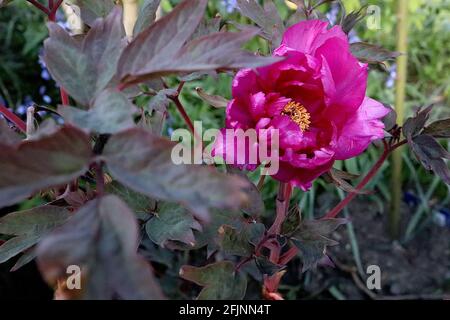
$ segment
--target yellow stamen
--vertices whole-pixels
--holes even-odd
[[[304,106],[297,102],[291,101],[285,106],[282,112],[283,115],[286,115],[290,117],[292,121],[293,121],[298,124],[301,130],[304,131],[308,130],[310,126],[311,121],[310,120],[310,114],[306,109]]]

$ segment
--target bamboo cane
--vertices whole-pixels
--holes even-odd
[[[408,23],[408,0],[398,0],[397,15],[398,20],[397,29],[398,38],[397,41],[397,51],[403,53],[397,59],[397,75],[396,84],[395,107],[397,114],[397,124],[402,125],[404,121],[405,95],[407,76]],[[391,209],[389,213],[389,230],[390,236],[394,239],[398,238],[399,234],[399,228],[401,216],[400,210],[402,195],[402,169],[403,165],[402,160],[402,156],[403,148],[399,148],[394,151],[392,158],[393,163],[392,182],[392,186],[393,190],[392,194]]]

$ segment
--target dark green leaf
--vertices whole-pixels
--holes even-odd
[[[261,274],[271,276],[280,271],[284,267],[275,264],[270,261],[267,257],[263,256],[259,256],[255,258],[255,262],[258,269],[261,273]]]
[[[288,214],[286,218],[283,222],[281,226],[281,234],[284,235],[290,235],[299,228],[299,227],[301,223],[301,213],[299,207],[292,207],[288,212]]]
[[[24,211],[14,212],[0,218],[0,234],[12,235],[16,236],[10,239],[0,247],[0,263],[2,263],[36,244],[44,236],[53,229],[61,225],[67,221],[71,215],[69,211],[63,208],[54,206],[43,206]]]
[[[336,245],[337,242],[328,238],[340,225],[347,223],[347,219],[324,219],[322,220],[304,220],[296,231],[292,236],[291,240],[299,249],[299,253],[302,259],[303,267],[303,272],[316,267],[318,263],[326,254],[326,248],[329,246]]]
[[[224,225],[220,227],[218,231],[220,238],[220,245],[223,251],[228,254],[240,256],[250,256],[254,253],[255,247],[263,237],[265,230],[265,226],[260,223],[247,223],[249,224],[244,224],[238,229],[228,225]]]
[[[399,56],[400,53],[387,50],[387,49],[372,44],[361,42],[351,44],[350,48],[354,56],[360,61],[366,63],[372,64],[383,63],[384,61],[393,59]]]
[[[85,133],[73,127],[65,126],[55,133],[39,140],[25,141],[14,147],[2,146],[2,152],[0,152],[0,207],[7,206],[15,203],[26,198],[32,194],[42,189],[67,183],[71,181],[87,171],[91,158],[92,153],[89,138]]]
[[[81,290],[85,299],[110,299],[116,295],[123,299],[159,299],[163,297],[159,286],[154,278],[150,267],[136,252],[138,244],[138,227],[134,215],[126,205],[117,197],[113,195],[108,195],[88,202],[78,210],[72,219],[62,227],[56,230],[40,243],[37,250],[39,267],[45,278],[52,285],[59,279],[67,278],[66,268],[71,265],[76,265],[81,268],[82,276]]]
[[[202,267],[184,266],[180,269],[180,276],[185,279],[194,282],[199,285],[204,287],[200,293],[197,299],[202,300],[242,300],[246,292],[247,282],[245,275],[241,274],[236,274],[233,263],[226,261],[222,261]]]
[[[146,231],[150,239],[161,246],[164,246],[166,242],[170,240],[183,242],[193,247],[195,246],[195,239],[193,231],[194,230],[202,231],[201,225],[197,222],[187,210],[177,204],[163,203],[154,217],[147,222],[146,227]]]
[[[155,135],[142,129],[131,129],[111,137],[104,149],[104,159],[112,175],[123,184],[139,192],[158,199],[179,202],[188,208],[201,219],[208,219],[208,209],[212,207],[227,208],[238,208],[243,205],[247,198],[245,191],[249,184],[238,177],[226,175],[218,172],[213,168],[197,165],[175,165],[172,160],[172,150],[175,144],[164,138]]]
[[[82,110],[75,107],[65,106],[61,106],[58,108],[58,112],[63,117],[65,121],[85,130],[102,134],[111,134],[135,127],[133,116],[138,110],[121,92],[113,89],[105,89],[95,98],[92,109],[86,110]]]
[[[151,212],[155,212],[157,204],[155,200],[148,197],[140,193],[136,192],[129,188],[115,181],[112,182],[107,184],[105,188],[108,193],[112,193],[119,196],[133,211],[137,214],[138,218],[142,218],[142,220],[147,220],[150,216]]]

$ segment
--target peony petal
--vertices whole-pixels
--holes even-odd
[[[224,128],[220,130],[220,134],[216,137],[211,150],[211,154],[213,157],[218,156],[222,157],[225,161],[225,163],[242,169],[253,171],[259,166],[258,151],[258,141],[252,141],[246,140],[244,144],[235,136],[236,130]]]
[[[306,169],[293,167],[290,163],[282,161],[281,160],[278,172],[273,176],[273,178],[283,182],[288,182],[295,186],[300,188],[305,191],[310,189],[314,180],[324,173],[330,170],[335,160],[330,160],[330,161],[320,166],[316,167],[312,169]]]
[[[247,99],[250,94],[256,93],[260,91],[257,80],[257,76],[252,69],[242,69],[237,73],[232,82],[232,94],[233,98],[243,100]]]
[[[251,115],[256,122],[259,118],[264,117],[265,113],[266,96],[263,92],[259,92],[250,96],[249,111]]]
[[[348,43],[337,38],[327,40],[316,52],[316,55],[322,58],[322,68],[321,70],[322,82],[325,92],[325,101],[327,105],[326,113],[326,117],[336,123],[343,119],[349,118],[347,117],[356,111],[364,100],[367,83],[367,65],[361,65],[357,59],[353,56],[348,48]]]
[[[280,158],[281,161],[289,162],[293,166],[298,168],[313,169],[316,167],[322,166],[332,160],[335,154],[333,150],[326,148],[320,148],[322,149],[315,150],[312,154],[312,156],[308,156],[307,154],[303,153],[298,153],[291,149],[286,149],[284,154]]]
[[[280,116],[275,116],[272,120],[270,125],[275,129],[279,129],[279,144],[281,149],[292,148],[297,149],[301,142],[303,134],[299,126],[294,122],[286,115],[278,115]]]
[[[336,152],[335,158],[338,160],[343,160],[354,157],[362,153],[369,145],[373,141],[384,137],[384,125],[381,120],[390,110],[377,101],[370,98],[366,97],[363,103],[355,115],[348,120],[342,128],[337,141]]]
[[[278,115],[280,115],[287,103],[288,104],[291,100],[291,99],[281,96],[277,93],[271,93],[267,95],[266,110],[266,112],[267,116],[272,117]]]
[[[227,106],[226,111],[226,128],[242,128],[244,129],[253,127],[254,122],[252,117],[248,110],[247,103],[249,103],[242,100],[233,99]]]
[[[328,30],[327,31],[328,23],[320,20],[309,20],[305,21],[302,21],[288,28],[285,32],[281,43],[284,48],[282,47],[275,51],[279,54],[288,52],[292,49],[303,53],[314,54],[315,50],[324,44],[329,39],[336,38],[348,42],[347,36],[345,35],[340,26],[336,26]]]

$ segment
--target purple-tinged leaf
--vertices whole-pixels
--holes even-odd
[[[172,160],[172,149],[176,144],[164,138],[155,135],[142,129],[132,129],[112,136],[105,147],[103,157],[111,174],[119,181],[125,185],[139,192],[158,199],[178,202],[185,206],[201,219],[208,219],[208,209],[214,207],[236,209],[242,206],[248,200],[244,189],[249,185],[245,181],[235,176],[230,176],[217,172],[214,168],[198,165],[175,165]]]
[[[346,180],[354,179],[355,175],[350,174],[346,172],[333,168],[331,170],[323,175],[324,179],[328,182],[333,184],[344,191],[351,193],[364,194],[370,194],[371,192],[372,191],[363,190],[359,190],[354,187],[348,182]]]
[[[431,170],[441,178],[445,183],[450,184],[450,171],[444,159],[450,159],[450,153],[443,148],[436,139],[435,139],[430,135],[426,134],[422,134],[413,138],[411,142],[409,143],[413,151],[418,159],[427,170]]]
[[[255,67],[279,61],[281,58],[256,56],[249,52],[242,50],[241,46],[258,32],[247,30],[238,33],[222,32],[207,35],[196,39],[182,46],[193,31],[193,25],[197,26],[203,13],[204,1],[196,0],[182,2],[172,13],[154,23],[151,27],[140,34],[124,51],[120,60],[118,73],[123,83],[134,84],[165,75],[175,73],[182,73],[200,71],[238,69],[246,67]],[[192,8],[198,1],[202,5],[196,8]],[[187,15],[190,15],[188,20]]]
[[[341,24],[342,30],[347,34],[349,34],[352,29],[353,29],[355,25],[365,18],[367,14],[367,9],[368,5],[365,5],[359,9],[351,12],[347,15],[344,18]]]
[[[124,51],[119,62],[118,73],[123,82],[131,82],[130,80],[139,76],[150,73],[160,65],[166,64],[171,61],[184,44],[194,32],[202,17],[207,4],[207,0],[184,0],[170,13],[157,21],[138,35],[136,37]]]
[[[135,37],[141,32],[148,27],[155,21],[156,15],[157,10],[161,0],[144,0],[141,5],[139,10],[139,14],[133,30],[133,36]]]
[[[42,206],[27,210],[10,213],[0,219],[0,234],[11,235],[15,236],[0,246],[0,263],[4,262],[36,244],[41,239],[50,231],[66,222],[71,215],[69,211],[61,207],[51,206]]]
[[[377,64],[382,63],[385,61],[393,59],[399,56],[401,54],[398,52],[390,51],[386,49],[379,46],[363,42],[359,42],[351,44],[350,48],[354,56],[360,61],[366,63],[373,64]]]
[[[324,219],[322,220],[304,220],[292,236],[291,239],[294,244],[299,250],[299,254],[302,260],[303,266],[303,272],[316,267],[326,253],[326,248],[337,244],[337,242],[328,237],[341,225],[347,223],[347,219]]]
[[[12,146],[16,145],[22,141],[22,140],[19,134],[12,129],[4,119],[0,119],[0,145],[7,145]]]
[[[120,6],[117,6],[108,16],[103,19],[96,20],[94,24],[87,34],[82,44],[82,48],[83,52],[90,60],[94,64],[97,77],[96,86],[96,92],[99,92],[107,86],[116,73],[118,61],[125,46],[125,41],[123,41],[125,34],[122,19],[122,10]]]
[[[191,38],[191,40],[213,33],[219,32],[220,30],[221,20],[221,16],[217,14],[214,18],[208,19],[204,19],[202,20],[193,34]]]
[[[40,239],[40,237],[36,235],[22,235],[11,238],[0,246],[0,263],[3,263],[24,251],[35,245]]]
[[[403,133],[408,140],[409,141],[423,130],[427,121],[428,121],[433,105],[431,105],[423,109],[419,109],[414,117],[411,117],[406,120],[403,126]]]
[[[425,127],[423,133],[433,136],[437,138],[450,138],[450,118],[439,120],[438,120]]]
[[[281,59],[277,57],[267,57],[257,56],[252,53],[242,50],[242,45],[258,33],[253,30],[246,30],[239,32],[220,32],[211,34],[197,39],[190,42],[181,49],[180,53],[176,56],[176,60],[171,63],[167,60],[165,66],[154,66],[157,68],[153,72],[157,73],[170,71],[173,72],[180,72],[204,70],[213,70],[217,69],[224,70],[231,70],[235,69],[256,67],[273,63]]]
[[[88,0],[70,0],[68,4],[72,7],[77,9],[74,9],[75,13],[79,13],[81,18],[83,22],[92,27],[95,23],[98,18],[105,18],[113,9],[115,5],[114,0],[94,0],[96,1]]]
[[[228,173],[236,175],[247,182],[248,188],[245,190],[249,200],[241,209],[242,212],[254,219],[264,214],[265,210],[265,206],[260,192],[256,186],[252,183],[248,177],[245,172],[235,167],[227,166],[227,171]]]
[[[65,106],[61,106],[58,108],[58,112],[64,119],[68,123],[72,124],[89,132],[94,132],[102,134],[111,134],[135,127],[133,116],[138,110],[122,93],[113,89],[104,89],[95,99],[92,104],[93,106],[88,110],[82,110],[75,107]]]
[[[107,195],[88,202],[78,210],[69,222],[53,232],[39,244],[37,251],[39,268],[49,284],[54,285],[56,281],[67,277],[66,268],[71,265],[78,265],[81,269],[82,277],[81,290],[85,299],[110,299],[117,296],[122,299],[159,299],[163,298],[160,288],[153,276],[150,266],[136,253],[138,244],[138,227],[134,215],[126,205],[117,197],[113,195]]]
[[[66,89],[70,96],[84,106],[88,106],[93,98],[107,86],[111,81],[116,73],[117,63],[124,46],[122,39],[124,35],[121,16],[121,8],[116,8],[104,19],[100,19],[96,21],[84,39],[80,42],[71,37],[65,30],[55,23],[48,23],[50,36],[44,43],[44,59],[49,70],[53,78]]]
[[[0,207],[11,205],[26,198],[39,190],[68,183],[88,170],[92,154],[89,137],[83,132],[73,127],[65,126],[55,133],[39,140],[25,141],[14,147],[8,146],[2,146],[2,151],[0,154]]]
[[[237,0],[238,7],[242,14],[250,19],[255,22],[258,26],[262,28],[262,32],[261,35],[272,43],[272,47],[276,47],[280,44],[282,35],[284,30],[284,25],[282,19],[281,19],[276,7],[272,1],[265,1],[264,9],[256,0]]]
[[[212,106],[216,108],[226,108],[229,102],[228,100],[220,96],[216,95],[210,95],[205,92],[202,88],[198,87],[197,86],[196,90],[200,98],[201,98],[206,102]]]
[[[394,108],[392,108],[392,106],[385,104],[384,103],[385,108],[391,109],[390,110],[390,111],[382,120],[385,126],[385,130],[388,131],[389,131],[395,127],[396,126],[397,118],[397,114]]]
[[[194,248],[196,240],[193,232],[194,230],[201,231],[202,227],[192,216],[187,210],[177,204],[167,203],[163,203],[156,214],[146,224],[146,231],[150,239],[157,244],[164,247],[167,241],[180,241]]]
[[[197,298],[200,300],[241,300],[245,295],[247,285],[247,281],[245,275],[235,272],[234,264],[228,261],[222,261],[202,267],[184,266],[180,269],[180,277],[204,287]]]
[[[84,105],[88,105],[90,100],[95,95],[97,76],[95,72],[95,64],[83,53],[79,43],[74,40],[62,27],[55,23],[49,21],[48,25],[49,31],[49,38],[44,41],[44,60],[49,71],[52,76],[75,100]]]
[[[24,266],[36,258],[35,247],[36,246],[33,246],[23,251],[23,253],[10,270],[12,272],[16,271]]]

